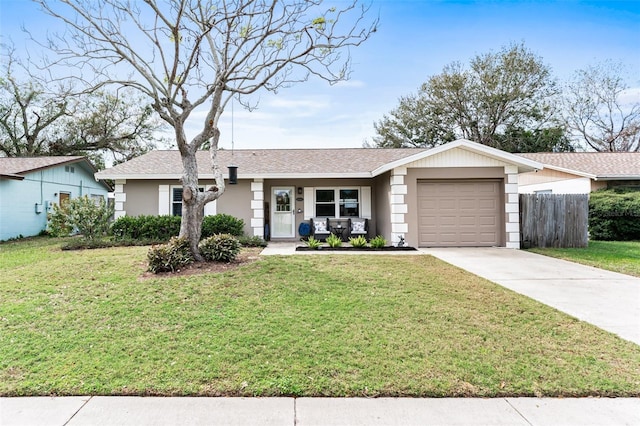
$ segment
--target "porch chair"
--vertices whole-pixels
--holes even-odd
[[[311,234],[316,240],[325,241],[328,236],[330,235],[329,220],[328,218],[311,218]]]
[[[364,218],[350,218],[349,223],[350,237],[354,237],[363,236],[366,238],[368,233],[368,219]]]

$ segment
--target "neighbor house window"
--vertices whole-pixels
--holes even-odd
[[[98,206],[99,206],[101,201],[105,199],[104,198],[102,195],[96,194],[91,194],[91,198],[95,205]]]
[[[315,217],[359,217],[359,189],[348,189],[334,188],[332,189],[315,189]]]

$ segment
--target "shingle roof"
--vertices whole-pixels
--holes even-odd
[[[592,152],[586,153],[535,153],[517,154],[521,156],[544,164],[553,167],[580,172],[589,175],[595,175],[596,178],[603,179],[628,178],[640,179],[640,153],[616,152]]]
[[[226,166],[233,164],[239,167],[239,173],[245,176],[272,175],[284,174],[291,175],[364,175],[386,164],[426,151],[428,149],[390,149],[368,148],[346,148],[342,149],[272,149],[236,150],[232,153],[228,150],[218,150],[218,161],[226,174]],[[97,178],[108,178],[119,176],[133,178],[137,176],[180,176],[182,172],[182,164],[179,152],[175,150],[156,150],[98,173]],[[209,151],[197,152],[198,172],[200,176],[212,175]]]
[[[0,157],[0,176],[19,176],[25,173],[60,165],[77,162],[85,158],[81,156],[45,156],[43,157]]]

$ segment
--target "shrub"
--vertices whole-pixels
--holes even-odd
[[[640,240],[640,191],[636,191],[628,189],[617,188],[610,190],[603,190],[592,193],[589,200],[589,224],[590,238],[596,240]]]
[[[312,236],[310,236],[306,242],[305,242],[308,247],[312,249],[317,249],[320,247],[321,243],[320,241],[316,239]]]
[[[148,265],[148,270],[153,273],[166,272],[173,272],[193,262],[193,258],[191,252],[188,239],[175,237],[170,239],[168,243],[165,244],[152,246],[149,250],[147,255]]]
[[[168,241],[173,237],[178,235],[180,230],[181,216],[161,215],[162,216],[147,215],[142,215],[140,216],[124,216],[117,219],[111,226],[111,233],[115,239],[121,240],[123,239],[138,240],[161,241]]]
[[[370,240],[370,244],[372,248],[381,248],[385,247],[387,243],[386,239],[383,236],[379,235]]]
[[[267,246],[267,242],[262,238],[258,236],[254,236],[250,237],[246,236],[243,236],[238,238],[239,241],[242,247],[265,247]]]
[[[93,239],[105,235],[109,229],[109,221],[114,211],[113,206],[110,206],[102,197],[97,203],[92,199],[87,196],[81,196],[73,199],[61,206],[54,205],[54,211],[49,217],[50,233],[56,236],[65,236],[76,230],[86,239]]]
[[[334,248],[341,247],[342,245],[342,239],[334,234],[330,234],[326,239],[327,244],[331,247]]]
[[[218,234],[229,234],[238,237],[244,235],[244,222],[243,220],[227,214],[218,214],[216,215],[204,217],[202,228],[202,239]]]
[[[199,244],[199,249],[202,256],[208,261],[230,262],[236,259],[237,256],[240,251],[240,244],[237,238],[229,234],[217,234],[204,239]]]
[[[358,248],[362,248],[367,246],[367,241],[365,237],[361,235],[355,238],[353,237],[348,240],[352,247]]]

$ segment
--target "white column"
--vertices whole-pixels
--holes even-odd
[[[251,204],[252,213],[251,226],[253,232],[253,236],[258,236],[264,239],[264,186],[263,179],[255,179],[251,184],[252,197]]]
[[[408,207],[405,199],[408,191],[405,182],[405,177],[407,173],[406,167],[400,167],[392,170],[390,180],[390,187],[391,197],[390,202],[391,218],[390,216],[391,227],[390,244],[396,245],[401,237],[405,238],[408,231],[408,225],[405,220],[405,216],[408,212]]]
[[[124,186],[126,183],[126,179],[116,179],[115,184],[114,197],[115,207],[114,218],[117,219],[121,217],[126,215],[126,211],[124,207],[124,203],[126,202],[126,194],[124,190]]]
[[[505,166],[505,173],[506,177],[505,182],[505,229],[506,243],[505,245],[507,248],[520,249],[519,203],[518,186],[518,171],[517,166]]]

